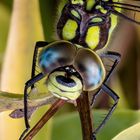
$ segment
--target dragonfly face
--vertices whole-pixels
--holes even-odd
[[[78,49],[76,46],[71,43],[67,41],[59,41],[50,44],[44,48],[40,54],[39,60],[39,64],[41,69],[44,74],[48,74],[48,79],[47,77],[46,84],[48,89],[51,93],[60,98],[66,100],[71,99],[69,100],[74,100],[78,98],[82,90],[91,91],[98,88],[102,83],[105,77],[105,70],[103,65],[99,57],[93,52],[91,50],[82,48],[83,49]]]
[[[93,50],[95,50],[103,48],[107,43],[109,36],[115,27],[117,23],[117,19],[113,14],[112,16],[109,7],[106,6],[106,2],[108,1],[98,0],[91,0],[83,1],[81,0],[77,1],[72,0],[67,4],[66,4],[62,11],[62,13],[57,25],[57,31],[58,35],[61,39],[68,40],[72,42],[89,48]]]

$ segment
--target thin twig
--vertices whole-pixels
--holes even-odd
[[[92,136],[93,128],[92,123],[93,125],[92,120],[90,106],[89,97],[88,92],[84,91],[83,91],[81,95],[77,100],[77,107],[80,117],[82,130],[83,140],[92,140]]]
[[[59,100],[55,102],[50,108],[43,116],[38,122],[30,131],[23,139],[24,140],[31,140],[40,130],[46,123],[58,110],[58,109],[62,107],[66,101],[62,100]]]

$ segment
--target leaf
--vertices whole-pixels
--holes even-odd
[[[6,44],[8,32],[10,19],[10,12],[8,8],[4,5],[1,3],[0,4],[0,18],[1,16],[0,21],[0,31],[1,29],[0,36],[0,64],[1,66],[3,56],[3,52],[6,47]]]
[[[114,138],[111,140],[140,140],[140,123],[138,123],[126,129],[120,133]]]
[[[116,111],[111,118],[107,123],[97,135],[97,140],[110,140],[120,132],[125,129],[138,122],[140,117],[140,113],[139,111],[123,110],[121,111]],[[81,130],[80,126],[80,122],[79,117],[77,113],[69,113],[71,114],[62,115],[60,116],[55,118],[53,123],[54,123],[52,131],[52,140],[60,140],[58,139],[65,140],[67,137],[67,140],[81,140],[82,138]],[[95,115],[94,119],[96,119],[97,120],[100,115],[104,113],[106,114],[106,111],[103,111],[97,110],[93,112],[95,113]],[[121,138],[120,140],[122,140]]]

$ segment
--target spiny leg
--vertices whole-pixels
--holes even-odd
[[[110,59],[108,58],[114,59],[114,63],[111,69],[107,75],[105,81],[103,82],[107,82],[109,79],[111,75],[115,69],[120,60],[121,56],[119,53],[111,51],[107,51],[107,52],[99,56],[102,58],[104,58],[102,57],[106,58]]]
[[[31,77],[32,79],[35,75],[36,67],[37,56],[40,48],[42,48],[49,44],[48,42],[43,41],[40,41],[36,42],[36,43],[33,56],[32,68]],[[34,86],[33,84],[31,88],[35,87]]]
[[[114,63],[113,63],[112,67],[109,72],[106,76],[105,81],[104,79],[104,83],[107,83],[110,77],[114,71],[116,67],[120,60],[121,55],[120,54],[116,52],[109,51],[107,52],[103,54],[102,53],[100,57],[103,58],[109,58],[114,59]],[[100,93],[102,89],[101,88],[95,93],[94,97],[91,102],[91,105],[92,107],[96,99]]]
[[[108,81],[111,75],[115,69],[120,60],[120,54],[116,52],[112,52],[108,51],[107,53],[103,54],[100,56],[101,58],[105,57],[106,58],[110,58],[114,59],[114,61],[113,65],[108,74],[107,74],[105,79],[104,82],[101,87],[96,93],[93,99],[92,100],[91,106],[93,106],[93,105],[96,100],[96,99],[101,92],[101,90],[105,91],[107,95],[108,94],[115,102],[111,108],[110,109],[108,113],[105,118],[95,131],[93,132],[93,136],[95,137],[95,135],[103,126],[109,118],[116,107],[117,103],[119,98],[114,91],[109,88],[106,84]],[[96,138],[94,138],[92,138],[94,139]]]
[[[44,75],[41,73],[40,73],[37,75],[36,76],[25,83],[24,94],[24,117],[26,129],[25,129],[19,139],[20,140],[22,140],[23,137],[28,130],[29,130],[30,126],[28,120],[28,110],[27,99],[28,95],[27,91],[28,93],[28,88],[29,88],[37,82],[43,78],[44,78]]]
[[[95,129],[95,131],[93,133],[93,138],[95,138],[95,136],[99,130],[103,127],[108,119],[109,119],[116,107],[119,99],[119,96],[110,88],[104,83],[103,85],[102,83],[101,89],[107,93],[105,94],[108,94],[114,101],[114,103],[112,107],[110,108],[108,113],[104,119],[98,127],[99,128]]]
[[[31,80],[30,80],[25,83],[24,94],[24,106],[25,104],[24,109],[24,116],[26,116],[25,123],[26,127],[27,126],[29,125],[27,115],[28,117],[28,113],[27,98],[27,94],[26,96],[27,92],[27,90],[30,86],[32,90],[34,87],[34,85],[37,81],[36,77],[38,77],[39,79],[40,75],[43,75],[41,73],[36,76],[35,77],[36,65],[37,57],[39,49],[39,48],[43,48],[45,46],[49,44],[50,43],[48,43],[44,41],[39,41],[37,42],[36,43],[33,56],[32,69],[31,76]],[[35,82],[30,82],[33,81]]]
[[[39,74],[35,76],[36,65],[36,61],[38,60],[36,60],[38,53],[39,48],[41,48],[47,45],[48,45],[48,43],[43,41],[38,41],[40,42],[36,42],[35,48],[34,50],[33,61],[32,66],[31,79],[25,83],[24,94],[24,116],[25,124],[26,128],[22,134],[19,139],[21,140],[27,131],[29,130],[30,126],[28,120],[28,106],[27,99],[28,93],[27,95],[28,88],[32,87],[31,88],[31,89],[34,88],[34,84],[38,81],[44,77],[45,76],[41,73],[39,73]]]
[[[39,53],[39,49],[40,49],[49,44],[49,43],[43,41],[39,41],[38,43],[37,41],[35,47],[33,57],[32,67],[31,78],[35,77],[35,73],[37,70],[36,71],[37,67],[37,63],[36,60],[37,62],[37,57]],[[20,118],[24,116],[24,110],[22,107],[21,109],[17,109],[13,111],[10,113],[10,117],[15,118]],[[28,109],[28,118],[30,118],[33,113],[36,109],[36,106],[35,108],[33,107],[29,108]],[[31,88],[32,90],[34,87],[34,83]]]
[[[91,137],[92,140],[96,140],[96,136],[93,132],[92,139]]]

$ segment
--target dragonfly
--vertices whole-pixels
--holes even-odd
[[[118,17],[120,17],[136,24],[140,24],[139,19],[136,19],[136,15],[140,10],[140,5],[138,1],[129,2],[121,2],[117,0],[69,0],[62,10],[61,15],[58,21],[56,28],[59,40],[52,43],[49,43],[41,41],[36,43],[33,59],[32,72],[30,80],[26,82],[24,92],[24,116],[26,129],[21,136],[20,140],[30,128],[28,120],[28,111],[29,111],[27,102],[28,92],[29,88],[33,89],[36,83],[45,77],[47,77],[45,83],[48,90],[55,96],[63,100],[76,100],[80,95],[82,91],[92,91],[98,89],[91,104],[95,103],[96,97],[97,97],[101,90],[105,91],[114,101],[114,103],[105,118],[96,130],[92,133],[92,138],[95,139],[97,133],[102,127],[110,117],[117,105],[119,97],[114,91],[107,86],[107,82],[120,60],[120,54],[116,52],[105,51],[107,50],[109,41],[114,30],[118,23]],[[111,68],[107,74],[104,64],[102,58],[113,59],[113,64]],[[37,61],[39,64],[41,72],[35,76],[36,66]],[[18,114],[21,111],[19,110],[13,112],[13,116]],[[134,13],[132,17],[126,14],[128,12]],[[36,58],[39,53],[39,59]],[[38,52],[41,48],[41,53]]]

